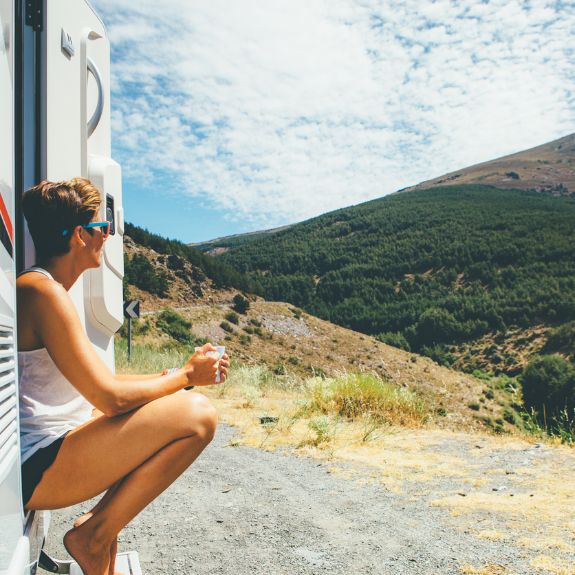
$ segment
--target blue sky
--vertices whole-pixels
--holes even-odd
[[[112,46],[113,151],[124,170],[124,200],[127,219],[158,233],[190,242],[297,222],[334,209],[366,201],[459,168],[544,143],[575,131],[575,3],[540,0],[439,1],[403,0],[169,0],[157,1],[94,0],[94,6],[106,22]]]

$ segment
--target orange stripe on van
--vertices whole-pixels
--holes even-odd
[[[0,194],[0,216],[2,219],[11,241],[13,242],[14,239],[13,234],[13,225],[3,198]]]

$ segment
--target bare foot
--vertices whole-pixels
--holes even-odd
[[[112,544],[111,548],[110,549],[110,558],[109,575],[124,575],[124,573],[122,572],[115,571],[115,566],[117,551],[117,538]]]
[[[73,528],[65,534],[63,542],[66,549],[70,555],[79,565],[84,575],[109,575],[110,559],[110,544],[100,545],[93,540],[92,531],[89,527],[88,520],[78,526]]]
[[[112,544],[110,550],[110,563],[108,575],[125,575],[123,572],[115,571],[115,564],[117,552],[117,538]],[[88,512],[78,518],[74,522],[74,527],[77,528],[93,516],[93,512]]]
[[[73,524],[75,528],[80,526],[81,525],[86,521],[92,517],[93,513],[91,512],[87,512],[75,520]]]

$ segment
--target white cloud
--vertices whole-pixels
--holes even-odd
[[[575,7],[542,0],[441,1],[295,0],[175,0],[132,2],[125,0],[97,0],[95,4],[107,23],[113,47],[114,136],[124,170],[130,175],[158,184],[167,176],[185,193],[207,203],[218,201],[231,217],[245,220],[249,227],[280,225],[372,198],[464,166],[537,145],[575,130],[575,74],[571,48],[574,42]]]

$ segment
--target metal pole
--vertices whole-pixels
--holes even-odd
[[[130,316],[128,319],[128,362],[130,362],[131,358],[131,340],[132,324],[132,320]]]

